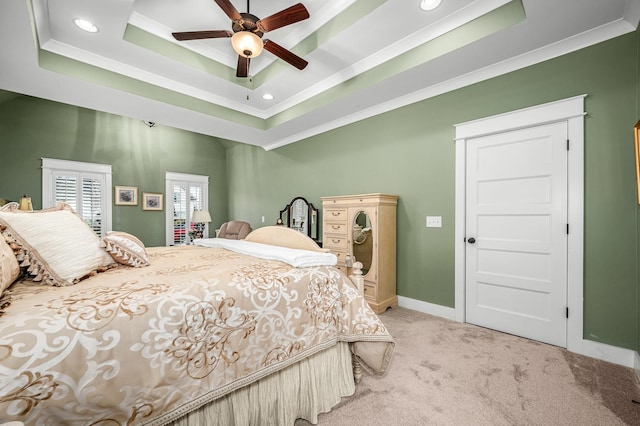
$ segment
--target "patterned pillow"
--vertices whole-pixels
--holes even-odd
[[[2,236],[0,236],[0,294],[14,282],[21,274],[19,265],[12,249]]]
[[[83,279],[114,266],[113,260],[100,245],[100,239],[93,231],[74,211],[67,203],[59,203],[56,207],[38,211],[26,212],[15,209],[0,209],[0,231],[6,239],[13,242],[21,252],[16,256],[20,264],[33,279],[44,284],[59,286],[73,285]]]
[[[23,249],[20,245],[16,243],[15,239],[5,235],[6,226],[0,223],[0,237],[9,245],[17,259],[18,263],[22,262],[24,258],[24,253]],[[19,212],[19,204],[15,202],[10,202],[0,207],[0,212],[6,211],[7,212]]]
[[[121,264],[136,267],[144,267],[149,265],[147,254],[144,244],[137,238],[129,233],[117,231],[113,231],[108,233],[102,240],[107,251],[115,261]]]

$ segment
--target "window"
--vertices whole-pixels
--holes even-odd
[[[68,203],[89,226],[100,236],[111,230],[111,205],[112,201],[111,186],[111,165],[42,158],[42,200],[43,208],[53,207],[60,201]]]
[[[189,243],[190,239],[188,231],[193,228],[193,223],[191,223],[191,217],[194,210],[208,210],[208,176],[186,174],[166,172],[166,216],[167,220],[166,245],[173,245]],[[208,226],[206,224],[204,233],[208,236]]]

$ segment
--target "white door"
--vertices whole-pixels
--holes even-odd
[[[567,269],[567,123],[563,122],[470,139],[467,144],[466,193],[466,318],[467,322],[559,346],[566,347]]]

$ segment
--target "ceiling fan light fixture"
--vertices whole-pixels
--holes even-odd
[[[270,40],[262,40],[263,34],[309,18],[309,12],[303,4],[299,3],[261,19],[249,12],[249,4],[247,0],[247,12],[241,14],[229,0],[214,0],[231,21],[231,29],[234,31],[222,30],[190,31],[174,32],[170,33],[176,40],[181,41],[222,38],[229,38],[233,48],[237,55],[236,78],[245,78],[249,76],[250,59],[254,58],[260,55],[263,49],[283,60],[299,70],[303,70],[308,65],[307,61],[285,48]]]
[[[420,3],[420,8],[423,10],[428,11],[432,10],[436,8],[440,5],[441,1],[442,0],[421,0]]]
[[[238,55],[248,58],[255,58],[263,51],[263,42],[257,35],[249,31],[240,31],[233,34],[231,38],[231,43],[233,48]]]

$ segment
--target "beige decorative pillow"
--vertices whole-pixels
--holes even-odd
[[[101,239],[107,251],[115,261],[121,264],[136,267],[144,267],[149,265],[147,254],[144,244],[137,238],[129,233],[118,231],[107,232],[107,235]]]
[[[44,210],[29,212],[12,209],[8,211],[0,209],[0,231],[6,239],[11,240],[18,246],[21,252],[17,257],[21,267],[26,268],[26,272],[36,281],[51,285],[60,286],[72,285],[83,279],[114,266],[114,260],[102,249],[100,239],[93,231],[74,211],[67,203],[59,203],[56,207]]]
[[[0,236],[0,294],[14,282],[21,274],[19,265],[13,251],[2,236]]]
[[[15,202],[10,202],[0,206],[0,211],[19,211],[19,204]]]

